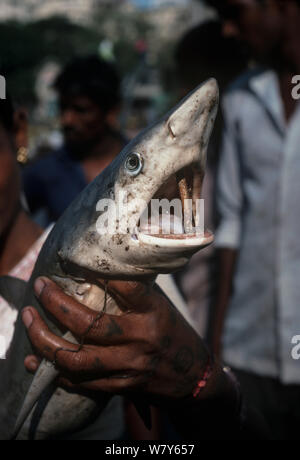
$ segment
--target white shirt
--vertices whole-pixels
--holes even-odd
[[[0,349],[0,359],[4,359],[7,351],[11,343],[14,331],[15,323],[18,315],[18,311],[14,307],[9,305],[1,296],[0,299],[0,337],[4,339],[5,350],[1,350]],[[8,275],[20,279],[28,281],[32,273],[36,261],[40,251],[51,229],[49,227],[30,249],[24,257]]]
[[[221,220],[216,236],[216,247],[239,249],[232,296],[227,315],[223,340],[224,358],[231,366],[260,375],[278,378],[285,384],[300,384],[300,362],[291,358],[291,341],[293,336],[300,334],[300,110],[299,103],[288,125],[286,122],[277,77],[273,71],[249,72],[233,85],[224,99],[225,132],[219,170],[217,199]]]

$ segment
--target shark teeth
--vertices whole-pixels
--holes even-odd
[[[138,232],[158,237],[165,238],[180,239],[192,237],[196,235],[195,228],[197,220],[197,209],[196,202],[201,198],[201,194],[203,175],[198,166],[194,164],[186,167],[171,176],[161,187],[155,194],[140,218],[137,228]],[[181,204],[180,214],[175,214],[172,208],[166,211],[161,208],[159,210],[159,214],[152,215],[152,200],[161,200],[166,199],[170,202],[177,198]],[[185,214],[186,210],[185,204],[188,199],[192,204],[192,208],[190,213]]]
[[[179,235],[184,233],[184,230],[182,220],[178,217],[174,215],[163,214],[150,219],[146,223],[142,223],[139,228],[140,232],[154,235],[167,234],[167,233]]]
[[[176,176],[180,197],[182,204],[182,208],[184,211],[185,201],[191,199],[191,195],[192,191],[190,185],[189,187],[187,179],[185,176],[183,170],[176,174]],[[193,231],[193,219],[192,214],[184,223],[184,228],[183,233],[192,233]]]

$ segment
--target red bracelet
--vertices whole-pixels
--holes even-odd
[[[196,387],[193,391],[193,397],[196,398],[197,398],[199,394],[205,387],[212,373],[212,367],[210,358],[209,357],[208,361],[204,374],[201,380],[197,383]]]

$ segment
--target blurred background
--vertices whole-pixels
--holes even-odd
[[[300,264],[299,235],[300,114],[299,103],[292,97],[293,77],[300,74],[300,0],[128,0],[0,0],[0,73],[5,76],[17,110],[10,109],[18,161],[27,164],[22,170],[24,199],[36,223],[45,229],[59,217],[83,188],[106,168],[135,134],[158,117],[199,84],[212,76],[218,80],[221,96],[220,108],[208,150],[208,160],[201,195],[205,202],[205,227],[215,232],[215,243],[194,256],[189,265],[172,279],[172,290],[177,287],[186,302],[186,312],[199,333],[206,338],[214,353],[235,371],[249,405],[258,409],[265,417],[276,439],[298,439],[300,375],[298,363],[291,358],[291,337],[299,333],[300,313],[299,268]]]
[[[234,37],[224,37],[221,23],[214,8],[208,6],[209,2],[197,0],[0,0],[0,74],[4,75],[16,109],[15,117],[19,126],[17,157],[23,167],[23,188],[27,206],[36,222],[44,228],[56,221],[81,190],[100,173],[138,132],[168,110],[199,84],[211,77],[216,77],[222,95],[226,88],[248,65],[248,59]],[[176,283],[185,298],[197,328],[203,335],[206,329],[209,305],[214,288],[215,253],[211,246],[195,256],[187,269],[176,275]],[[218,162],[223,123],[222,111],[220,109],[209,148],[206,175],[202,189],[202,197],[205,201],[205,226],[213,231],[215,227],[214,185]]]
[[[0,0],[0,66],[7,80],[9,89],[18,105],[26,107],[30,119],[29,142],[29,153],[30,157],[46,147],[58,147],[62,140],[58,126],[58,107],[56,95],[52,88],[52,84],[63,66],[75,56],[98,54],[104,59],[114,62],[118,69],[122,79],[123,106],[119,118],[120,127],[125,134],[130,137],[168,108],[174,101],[177,86],[174,69],[174,47],[181,36],[189,29],[212,16],[212,12],[198,0],[48,0]]]

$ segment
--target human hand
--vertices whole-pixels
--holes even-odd
[[[61,382],[66,386],[79,385],[84,388],[120,394],[142,394],[149,397],[149,401],[163,400],[167,401],[180,399],[191,394],[202,377],[209,361],[209,355],[201,339],[170,302],[157,287],[136,282],[108,281],[108,292],[126,312],[120,316],[110,315],[104,312],[99,320],[97,313],[68,296],[53,282],[46,278],[41,278],[36,281],[35,288],[36,294],[46,310],[54,316],[61,325],[72,332],[79,342],[84,338],[82,347],[72,344],[51,332],[36,310],[32,307],[25,308],[22,313],[24,323],[27,328],[29,337],[38,355],[56,364],[62,378]],[[26,357],[25,364],[28,370],[35,371],[39,363],[35,356]]]

